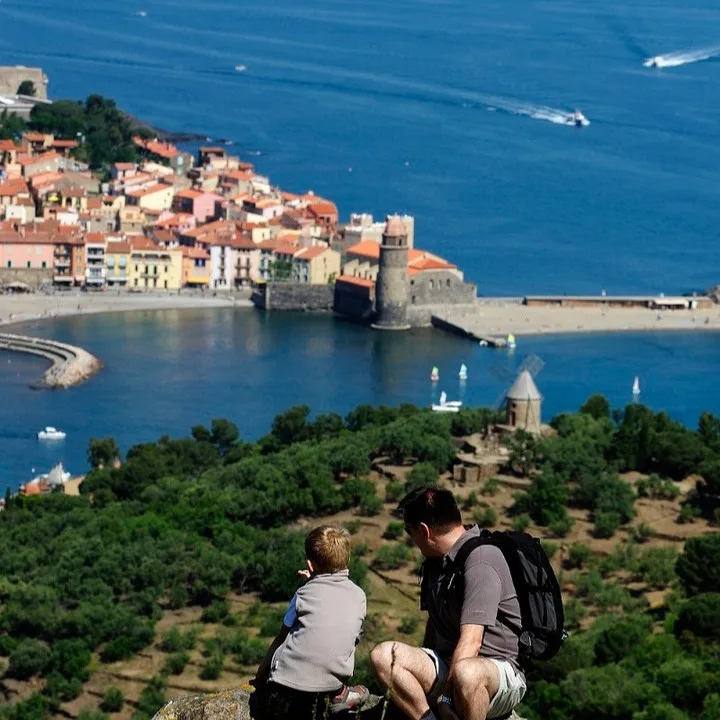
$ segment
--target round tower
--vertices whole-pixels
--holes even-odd
[[[408,232],[400,216],[395,215],[386,217],[386,224],[380,249],[379,266],[376,284],[376,316],[372,327],[381,330],[407,330],[410,326],[407,321],[407,313],[409,293],[408,278]]]
[[[506,395],[507,411],[507,424],[512,427],[521,428],[530,432],[539,431],[541,427],[542,398],[529,372],[525,369],[519,375]]]

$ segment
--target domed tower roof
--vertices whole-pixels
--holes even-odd
[[[390,215],[386,217],[386,224],[384,234],[389,237],[405,237],[409,234],[403,221],[399,215]]]
[[[528,371],[524,370],[517,378],[506,395],[506,399],[517,401],[540,401],[542,398],[532,377]]]

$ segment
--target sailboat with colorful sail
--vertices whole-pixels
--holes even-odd
[[[437,366],[433,366],[431,372],[430,377],[433,382],[435,382],[440,379],[439,378],[439,370]]]

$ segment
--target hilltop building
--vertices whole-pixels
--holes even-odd
[[[542,397],[531,375],[527,370],[523,370],[506,394],[507,425],[513,428],[520,428],[530,432],[539,432],[541,428]]]

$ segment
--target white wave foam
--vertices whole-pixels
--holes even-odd
[[[652,67],[663,68],[676,67],[684,65],[708,60],[714,57],[720,56],[720,46],[714,46],[695,50],[677,51],[649,58],[642,63],[646,67]]]

